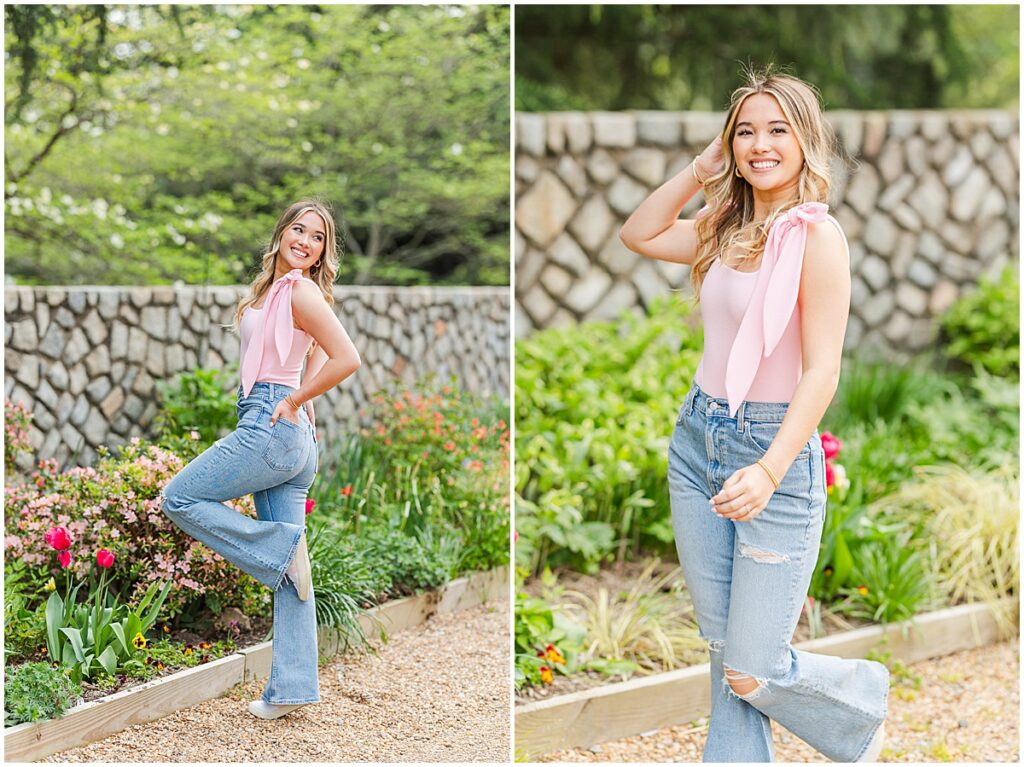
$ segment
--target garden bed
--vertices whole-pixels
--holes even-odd
[[[570,570],[559,570],[557,574],[559,586],[595,600],[601,588],[612,594],[628,592],[646,567],[646,562],[627,561],[600,570],[595,574],[585,574]],[[554,674],[551,683],[540,686],[528,685],[517,691],[515,705],[522,705],[562,695],[626,681],[628,677],[620,675],[613,676],[593,670],[582,669],[568,675]],[[841,615],[823,608],[821,612],[820,636],[827,636],[875,625],[868,621]],[[806,612],[800,618],[792,640],[794,644],[818,638],[812,633]],[[543,598],[546,588],[540,579],[531,579],[524,584],[523,590],[531,596]],[[672,562],[661,562],[655,570],[656,574],[665,574],[678,567]],[[633,674],[633,678],[649,675],[639,671]],[[681,664],[680,668],[700,664],[696,662],[688,664]],[[701,650],[701,661],[706,660],[706,652]],[[688,593],[684,590],[680,593],[685,598]]]
[[[173,712],[219,696],[237,684],[269,676],[272,642],[262,642],[215,661],[171,674],[74,707],[59,719],[21,724],[4,730],[5,761],[33,761],[53,753],[97,740],[137,724],[160,718]],[[360,615],[359,620],[366,634],[383,638],[426,621],[434,614],[454,612],[491,601],[500,601],[508,597],[509,568],[501,567],[454,580],[438,590],[386,603]],[[339,642],[334,635],[321,631],[320,653],[327,656],[338,654]]]
[[[687,722],[710,714],[708,663],[559,696],[518,706],[515,711],[517,752],[530,760],[561,749],[587,746]],[[998,624],[989,606],[977,604],[959,606],[921,615],[909,622],[861,628],[796,644],[800,649],[844,657],[863,657],[871,651],[908,663],[990,644],[999,638]]]

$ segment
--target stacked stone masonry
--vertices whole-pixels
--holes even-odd
[[[1015,113],[998,111],[827,112],[847,159],[834,164],[830,210],[842,225],[850,242],[852,281],[851,313],[844,346],[898,360],[927,347],[936,339],[936,318],[983,276],[994,276],[1019,255],[1019,118]],[[516,114],[516,236],[515,241],[516,335],[579,321],[614,318],[627,309],[646,309],[654,299],[677,289],[690,298],[689,267],[643,258],[626,249],[617,237],[620,226],[653,189],[686,167],[721,130],[724,113],[624,112]],[[692,217],[703,203],[700,193],[683,208],[682,217]]]
[[[159,410],[156,381],[168,381],[179,372],[238,364],[239,338],[230,328],[237,303],[246,289],[239,287],[131,287],[8,287],[5,292],[5,397],[25,404],[34,415],[29,439],[37,459],[56,458],[61,466],[76,465],[92,465],[100,445],[113,448],[135,437],[154,437],[153,419]],[[399,382],[413,386],[433,372],[442,384],[454,376],[465,391],[509,397],[509,292],[507,288],[410,288],[362,287],[336,288],[334,309],[360,353],[363,366],[348,380],[314,400],[321,448],[354,428],[368,424],[365,411],[373,394]],[[23,454],[20,469],[29,468],[33,458]]]

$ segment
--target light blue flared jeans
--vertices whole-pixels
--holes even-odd
[[[300,426],[281,417],[272,426],[269,419],[279,401],[295,389],[281,384],[258,382],[244,399],[240,387],[237,406],[238,428],[195,458],[163,488],[163,511],[183,530],[273,590],[274,629],[271,674],[263,693],[263,700],[274,705],[319,702],[317,630],[314,596],[311,589],[307,602],[300,601],[294,585],[285,576],[305,527],[305,501],[317,469],[317,448],[312,427],[303,408],[299,410]],[[253,494],[258,520],[242,515],[222,502]]]
[[[789,403],[744,402],[731,418],[727,400],[711,398],[694,383],[680,411],[669,449],[668,469],[672,516],[678,554],[703,638],[709,643],[712,711],[703,757],[706,762],[772,762],[771,718],[834,761],[849,762],[861,757],[886,715],[889,675],[885,666],[877,662],[821,655],[793,649],[791,643],[817,559],[826,505],[825,457],[817,430],[788,469],[765,509],[748,523],[719,518],[708,503],[734,471],[755,463],[771,447]],[[751,692],[739,695],[730,685],[727,676],[757,683]]]

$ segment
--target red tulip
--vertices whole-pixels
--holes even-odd
[[[58,526],[51,529],[45,533],[44,540],[54,549],[60,551],[68,549],[72,542],[71,536],[66,528]]]
[[[60,552],[58,556],[58,560],[62,568],[67,568],[71,561],[72,557],[69,551],[65,550]]]
[[[305,514],[308,515],[312,512],[315,505],[315,500],[307,498],[305,502]]]
[[[826,472],[826,483],[827,487],[832,487],[835,483],[835,470],[831,462],[831,461],[826,460],[825,468]]]
[[[830,459],[836,456],[841,451],[842,444],[839,439],[829,432],[826,432],[820,435],[822,445],[826,459]]]
[[[353,488],[352,485],[348,485],[343,487],[340,492],[342,496],[351,496],[353,492]]]
[[[115,558],[113,553],[104,549],[102,549],[98,551],[97,550],[96,559],[97,564],[102,568],[110,568],[114,563]]]

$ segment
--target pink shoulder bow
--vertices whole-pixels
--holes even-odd
[[[797,302],[808,223],[819,223],[827,220],[828,205],[822,203],[806,203],[791,208],[774,222],[769,232],[753,293],[742,320],[728,359],[726,371],[726,388],[730,415],[734,416],[749,391],[762,359],[773,353],[790,321]]]
[[[300,269],[294,269],[273,283],[270,289],[257,325],[247,348],[241,368],[241,373],[244,397],[248,397],[259,373],[263,355],[265,334],[268,323],[273,323],[272,327],[274,343],[281,365],[284,365],[290,353],[293,336],[293,321],[291,297],[293,285],[303,277]]]

